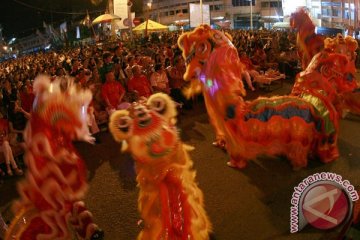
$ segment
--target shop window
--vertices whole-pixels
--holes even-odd
[[[235,6],[250,6],[250,1],[247,0],[232,0],[232,5]],[[255,0],[252,0],[251,3],[252,1],[252,6],[255,6]]]

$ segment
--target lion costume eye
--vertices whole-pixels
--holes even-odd
[[[154,99],[151,103],[151,108],[155,111],[161,114],[163,114],[166,110],[166,103],[164,99],[160,98],[158,98]]]
[[[132,123],[133,121],[129,115],[129,112],[126,110],[120,110],[116,111],[110,116],[109,129],[111,133],[116,141],[121,142],[124,140],[128,139],[131,135],[132,133],[131,128],[132,130]]]
[[[204,54],[207,50],[207,45],[205,43],[201,43],[197,46],[196,50],[197,54]]]
[[[156,93],[149,97],[147,104],[152,111],[155,111],[161,115],[162,115],[162,117],[168,121],[169,121],[176,118],[177,113],[175,104],[171,98],[167,95],[163,93]]]
[[[128,132],[129,130],[129,128],[131,124],[132,119],[128,116],[124,116],[118,119],[118,128],[123,132]]]

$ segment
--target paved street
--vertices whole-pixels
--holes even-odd
[[[248,167],[241,171],[229,168],[226,164],[228,158],[225,152],[211,146],[214,135],[203,104],[200,100],[191,111],[185,111],[180,117],[179,127],[181,131],[182,139],[185,143],[195,146],[195,150],[190,154],[197,172],[197,179],[200,187],[204,193],[207,211],[213,224],[213,239],[220,240],[235,240],[239,239],[250,240],[301,240],[334,239],[337,229],[330,231],[321,231],[307,226],[301,233],[289,234],[290,201],[294,186],[311,174],[325,171],[339,174],[356,186],[360,186],[360,117],[350,116],[341,121],[341,130],[339,142],[341,157],[335,162],[325,165],[316,161],[310,162],[307,169],[294,172],[286,159],[263,157],[250,163]],[[86,203],[93,213],[97,222],[105,231],[106,239],[113,240],[128,240],[135,239],[139,231],[137,224],[139,217],[137,210],[137,192],[132,157],[120,153],[120,146],[114,142],[108,132],[104,132],[101,136],[101,144],[93,146],[82,143],[77,145],[80,152],[87,164],[89,170],[90,189],[86,199]],[[17,178],[9,178],[0,188],[0,208],[4,213],[7,219],[11,218],[9,207],[12,200],[16,198],[15,182]],[[292,83],[285,83],[283,87],[270,92],[259,90],[254,93],[249,93],[248,99],[253,98],[260,94],[272,94],[281,95],[289,92]],[[272,87],[279,87],[279,84]]]

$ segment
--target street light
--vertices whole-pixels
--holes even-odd
[[[150,15],[150,11],[152,6],[152,2],[149,2],[148,1],[147,6],[149,10],[148,9],[148,14],[146,22],[145,35],[146,36],[147,36],[148,28],[148,22]]]
[[[147,5],[147,6],[149,9],[150,10],[152,6],[152,2],[148,2]]]
[[[200,0],[200,8],[201,20],[201,24],[203,24],[203,4],[202,0]]]

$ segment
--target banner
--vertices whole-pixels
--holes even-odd
[[[67,31],[67,23],[65,22],[61,24],[60,27],[60,33],[63,34],[61,33],[66,33]]]
[[[121,21],[115,21],[116,28],[121,29],[126,29],[129,27],[124,25],[124,20],[128,18],[128,0],[114,0],[114,14],[120,17],[121,17]],[[132,13],[132,19],[136,18],[135,17],[135,13]],[[134,27],[134,24],[133,25]]]
[[[203,12],[203,19],[201,16],[201,9],[200,4],[194,4],[190,3],[189,5],[190,11],[190,27],[197,27],[202,24],[206,24],[210,25],[210,6],[207,4],[203,4],[202,6]]]

